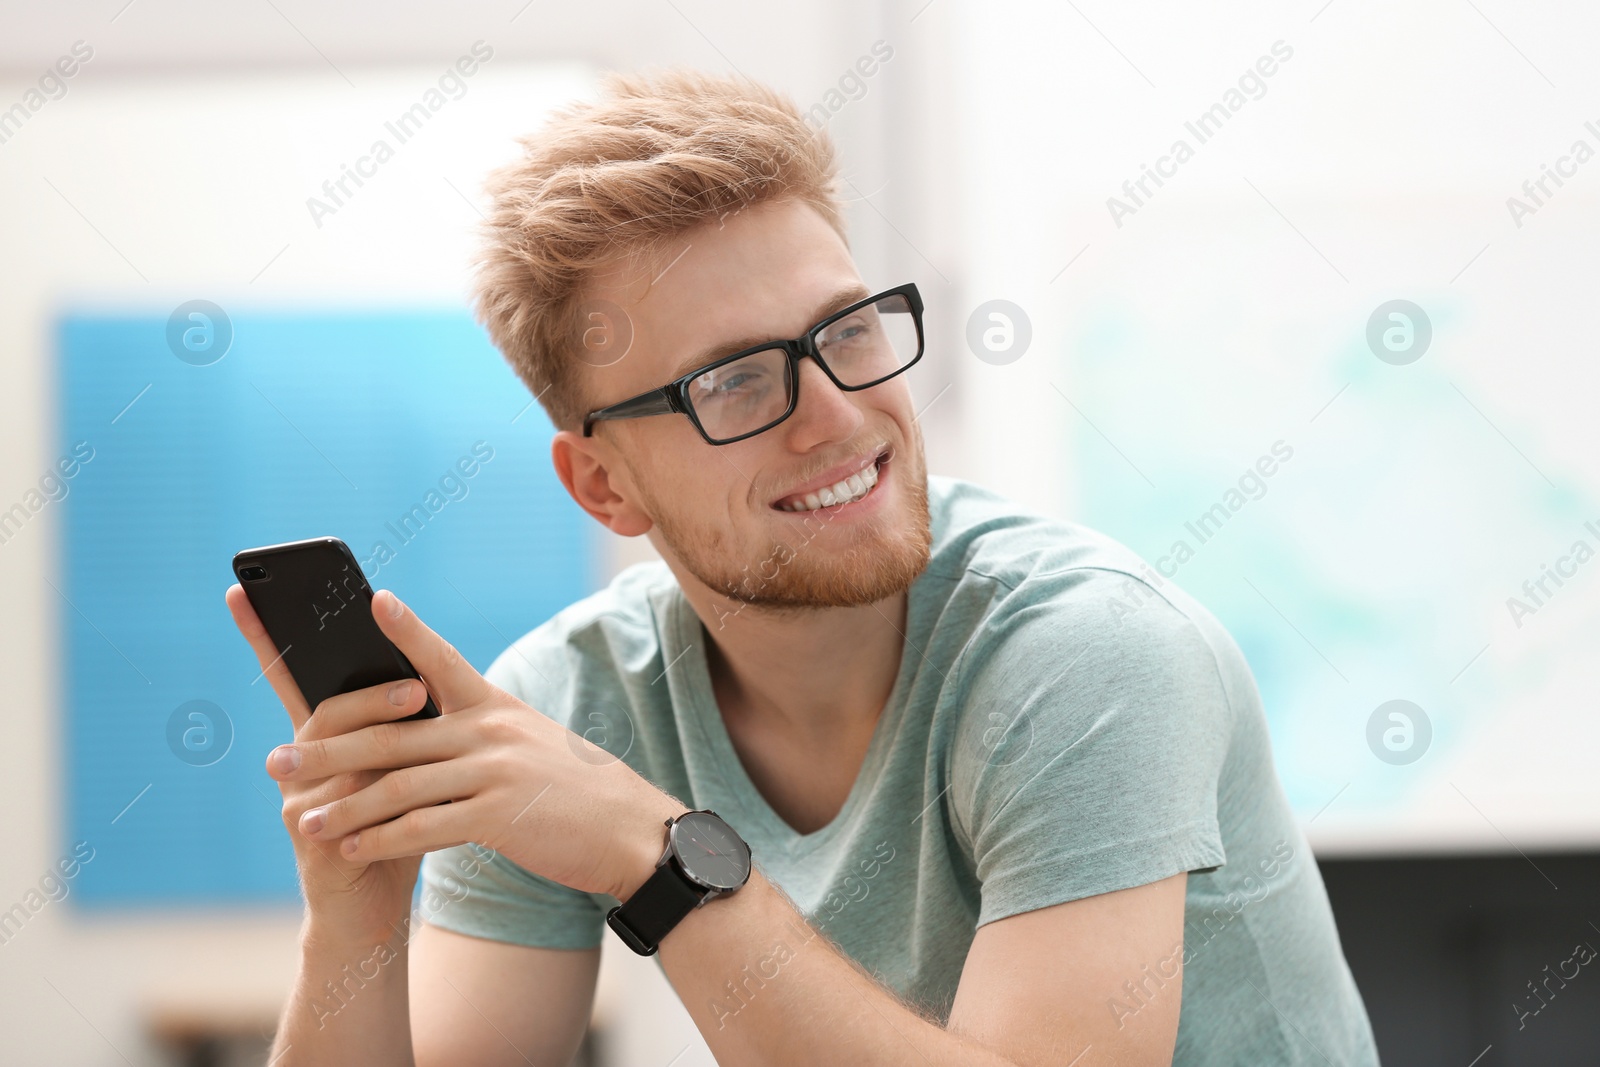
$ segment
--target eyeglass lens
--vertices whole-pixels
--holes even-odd
[[[788,408],[793,387],[787,353],[781,348],[762,350],[705,372],[688,382],[688,398],[703,429],[714,440],[731,438],[762,429],[779,419]],[[822,360],[844,386],[866,386],[896,374],[917,357],[919,346],[917,325],[907,296],[895,293],[834,320],[813,335]]]

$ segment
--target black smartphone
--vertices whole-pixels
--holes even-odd
[[[324,698],[406,677],[421,679],[415,668],[379,628],[372,615],[373,592],[352,552],[340,538],[326,536],[238,551],[232,560],[233,571],[312,711]],[[440,712],[429,693],[421,711],[401,721],[439,716]]]

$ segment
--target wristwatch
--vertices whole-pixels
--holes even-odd
[[[665,821],[668,841],[654,872],[630,898],[607,913],[607,923],[632,950],[641,955],[655,954],[663,937],[690,913],[714,898],[734,892],[746,883],[751,872],[751,852],[745,841],[712,810],[692,810]]]

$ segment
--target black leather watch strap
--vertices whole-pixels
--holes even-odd
[[[607,922],[634,951],[642,955],[655,954],[662,938],[676,926],[687,914],[695,909],[711,890],[691,884],[683,873],[677,869],[675,861],[669,857],[626,902],[612,909],[607,915]]]

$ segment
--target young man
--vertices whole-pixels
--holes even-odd
[[[670,74],[612,79],[602,101],[561,112],[495,179],[478,295],[482,321],[554,421],[553,463],[576,504],[616,534],[648,537],[665,562],[638,565],[518,640],[481,676],[386,590],[373,598],[376,621],[417,667],[444,716],[399,724],[422,705],[421,685],[380,686],[328,699],[312,716],[237,585],[227,601],[294,721],[295,741],[270,753],[307,900],[301,970],[278,1035],[276,1064],[565,1064],[588,1022],[603,936],[653,953],[723,1065],[1376,1064],[1370,1028],[1342,953],[1319,873],[1274,773],[1260,699],[1242,654],[1212,615],[1115,541],[1079,525],[1036,517],[970,483],[928,475],[907,374],[922,353],[921,298],[913,286],[860,279],[843,235],[830,146],[785,99],[744,80]],[[421,854],[426,924],[408,922]]]

